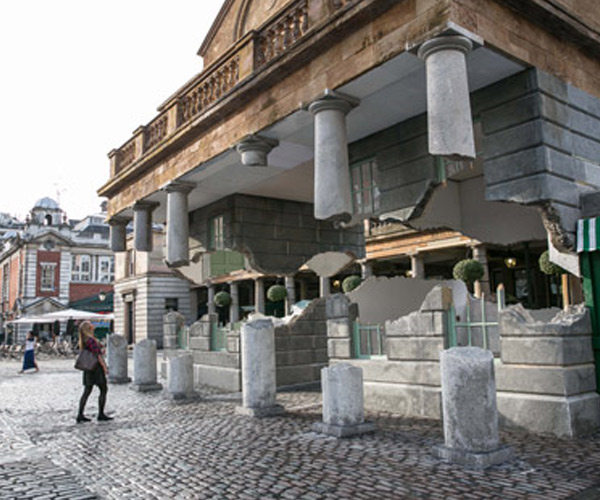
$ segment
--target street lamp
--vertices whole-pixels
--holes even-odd
[[[106,298],[106,293],[102,291],[98,294],[98,297],[99,301],[103,302]]]

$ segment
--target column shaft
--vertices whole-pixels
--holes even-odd
[[[239,321],[239,291],[238,284],[234,282],[230,284],[230,294],[231,298],[230,311],[230,322],[231,324],[235,323]]]
[[[319,277],[320,291],[320,297],[326,297],[330,295],[330,281],[329,277]]]
[[[295,285],[294,276],[286,276],[284,279],[285,286],[287,294],[286,299],[286,311],[288,314],[291,313],[292,306],[296,303]]]
[[[134,246],[137,251],[151,252],[153,248],[152,219],[152,212],[158,205],[157,203],[141,202],[136,202],[133,207],[134,215]]]
[[[264,281],[260,278],[255,279],[255,312],[263,314],[265,313],[265,300],[264,285]]]
[[[176,267],[189,264],[189,230],[188,207],[188,194],[193,188],[193,184],[178,182],[174,182],[166,187],[167,195],[167,216],[166,261],[169,266]]]
[[[214,301],[215,297],[215,289],[214,285],[209,285],[208,288],[208,299],[207,304],[208,314],[216,314],[216,306]]]

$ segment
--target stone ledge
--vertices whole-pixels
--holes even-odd
[[[435,445],[432,449],[432,454],[434,457],[454,463],[468,466],[480,469],[484,469],[488,467],[506,462],[514,458],[512,449],[508,446],[504,446],[492,451],[486,452],[476,452],[458,449],[449,448],[443,445]]]
[[[374,423],[368,422],[352,426],[340,426],[328,424],[321,422],[317,422],[313,424],[313,430],[316,432],[333,436],[337,438],[342,438],[355,436],[376,431],[376,427]]]
[[[277,404],[268,407],[256,408],[247,407],[243,406],[239,406],[235,408],[235,413],[239,415],[247,416],[255,418],[261,418],[284,415],[285,411],[284,406]]]

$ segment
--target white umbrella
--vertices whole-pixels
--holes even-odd
[[[71,319],[76,320],[93,320],[97,321],[114,319],[114,314],[112,313],[104,314],[74,309],[68,309],[45,314],[40,317],[48,322],[59,320],[67,320]]]
[[[42,317],[24,317],[14,320],[6,321],[6,323],[17,324],[25,324],[44,323],[48,323],[53,321],[51,320],[45,319]]]

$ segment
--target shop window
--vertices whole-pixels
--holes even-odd
[[[370,214],[376,212],[379,208],[380,193],[376,183],[375,175],[376,163],[375,159],[369,159],[364,161],[351,165],[351,189],[353,204],[353,210],[355,214]]]

